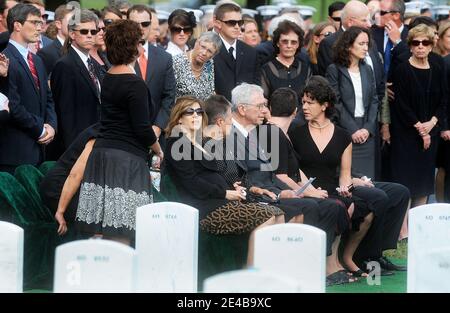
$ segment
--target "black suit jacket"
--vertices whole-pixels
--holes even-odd
[[[0,34],[0,51],[3,51],[8,46],[10,35],[8,31],[6,31],[1,33]]]
[[[145,81],[150,91],[151,99],[151,107],[149,111],[151,115],[151,124],[157,126],[163,130],[167,125],[170,115],[170,113],[174,105],[176,89],[175,78],[173,70],[173,63],[171,55],[160,48],[149,44],[147,69]],[[135,69],[138,76],[142,77],[138,62],[136,62]]]
[[[62,51],[62,46],[59,40],[55,39],[51,44],[38,51],[37,55],[40,56],[43,61],[45,65],[48,76],[52,72],[53,68],[58,60],[63,56]]]
[[[31,164],[36,165],[44,160],[44,146],[37,143],[37,139],[41,136],[45,122],[50,125],[57,131],[57,121],[51,92],[47,82],[47,77],[44,65],[38,56],[33,55],[33,59],[39,80],[39,89],[37,88],[28,65],[24,58],[12,44],[8,44],[7,48],[2,52],[8,57],[10,61],[8,73],[8,78],[2,81],[1,90],[9,99],[9,106],[10,110],[9,119],[7,123],[0,133],[0,164],[5,165],[15,166],[23,164]]]
[[[244,82],[259,85],[260,81],[260,66],[256,49],[247,45],[241,41],[237,39],[236,48],[236,55],[235,66],[231,59],[229,53],[223,44],[220,51],[214,58],[215,84],[216,93],[224,96],[229,100],[231,100],[231,92],[234,87]]]
[[[99,121],[100,107],[100,102],[96,92],[96,88],[85,65],[75,50],[70,48],[67,55],[61,58],[55,65],[50,79],[51,87],[54,96],[56,111],[60,124],[59,139],[62,140],[62,149],[67,149],[77,136],[85,129],[91,125]]]
[[[372,29],[372,36],[377,46],[379,52],[382,56],[384,61],[384,28],[375,26],[373,26]],[[408,29],[406,25],[405,25],[401,33],[401,39],[402,41],[397,46],[393,47],[391,51],[391,55],[397,50],[403,50],[395,53],[402,53],[407,45],[401,45],[401,43],[406,43],[408,34]]]

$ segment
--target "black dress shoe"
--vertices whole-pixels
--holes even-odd
[[[398,265],[393,264],[390,260],[385,257],[381,257],[378,261],[379,262],[382,269],[389,271],[406,271],[408,267],[404,266]]]
[[[380,265],[380,276],[391,276],[396,274],[393,271],[385,269]],[[369,260],[367,261],[362,262],[361,267],[362,268],[367,269],[367,264],[372,261]],[[381,263],[378,260],[376,261],[373,262]],[[366,271],[367,273],[367,270]]]

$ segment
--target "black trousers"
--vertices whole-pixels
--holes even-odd
[[[340,216],[345,215],[346,208],[339,205],[335,200],[331,199],[313,199],[318,203],[318,207],[319,217],[317,223],[313,225],[325,231],[326,235],[326,251],[328,257],[332,254],[332,245],[335,239],[338,232],[337,226]]]
[[[357,187],[353,192],[354,195],[363,199],[377,210],[378,216],[375,217],[368,232],[361,242],[356,252],[354,257],[356,261],[363,261],[369,259],[377,259],[382,256],[382,251],[390,249],[396,249],[399,235],[404,218],[407,210],[410,197],[409,190],[404,186],[400,184],[387,182],[374,182],[375,188],[365,187]]]

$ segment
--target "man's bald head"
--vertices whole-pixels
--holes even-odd
[[[345,29],[347,29],[352,26],[357,26],[365,28],[369,28],[371,26],[370,21],[370,13],[368,8],[363,2],[355,0],[350,0],[345,6],[342,11],[341,18],[342,24]]]

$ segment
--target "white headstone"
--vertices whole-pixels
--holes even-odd
[[[407,287],[408,292],[413,292],[438,291],[439,286],[444,286],[442,280],[444,277],[437,273],[447,273],[448,280],[450,279],[449,270],[444,269],[450,265],[448,249],[450,249],[450,204],[429,204],[413,208],[409,212],[408,258]],[[446,289],[448,292],[448,281]],[[425,275],[428,271],[429,276]]]
[[[112,241],[99,239],[90,239],[71,242],[57,247],[56,251],[55,260],[54,292],[135,292],[136,252],[130,247],[120,243]]]
[[[197,292],[198,252],[198,227],[199,223],[198,210],[188,205],[172,202],[161,202],[147,205],[137,209],[136,226],[136,250],[138,254],[137,287],[139,292]]]
[[[23,268],[24,232],[22,228],[10,223],[0,221],[0,293],[14,292],[19,293],[23,291]]]
[[[227,272],[210,277],[204,281],[204,292],[207,293],[296,293],[301,292],[301,286],[297,281],[292,278],[279,276],[269,272],[254,269],[252,270],[240,270]]]
[[[295,279],[300,285],[303,292],[311,292],[320,293],[325,292],[326,262],[326,234],[321,230],[312,226],[301,224],[280,224],[263,228],[255,232],[255,247],[254,266],[259,269],[271,272],[275,274]]]

